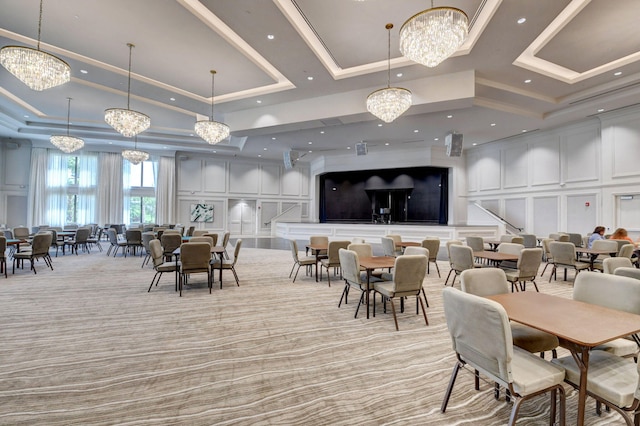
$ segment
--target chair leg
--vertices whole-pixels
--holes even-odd
[[[434,261],[434,265],[435,264],[439,279],[440,278],[441,278],[440,272],[439,269],[437,262],[438,261]]]
[[[453,269],[451,269],[448,274],[444,284],[446,286],[450,276],[453,271]],[[454,279],[455,281],[455,277],[454,275]]]
[[[338,307],[340,307],[343,300],[343,299],[345,300],[345,304],[347,304],[347,300],[349,284],[345,282],[345,286],[344,288],[339,302]]]
[[[429,325],[426,312],[425,307],[419,295],[416,296],[417,302],[419,302],[422,309],[422,310],[426,325],[428,326]]]
[[[446,410],[455,382],[458,372],[462,366],[461,361],[456,361],[452,373],[445,395],[443,402],[441,406],[441,411],[443,414]]]
[[[238,288],[239,286],[239,279],[236,272],[234,267],[232,265],[231,269],[235,278]]]
[[[508,424],[510,426],[511,426],[515,425],[520,407],[521,404],[523,399],[521,398],[515,398]]]
[[[428,302],[426,293],[423,287],[421,290],[423,297],[424,295],[424,300],[427,308],[428,306],[429,308],[429,304]]]
[[[392,297],[389,299],[391,306],[395,324],[396,330],[399,331],[397,319],[396,314],[395,305]],[[374,307],[375,309],[375,304]],[[374,297],[375,299],[375,296]]]

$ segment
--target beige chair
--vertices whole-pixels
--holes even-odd
[[[504,234],[506,235],[502,235],[499,237],[499,241],[502,243],[511,243],[514,236],[509,234]]]
[[[192,236],[201,236],[209,232],[208,230],[204,230],[200,229],[201,230],[194,230],[191,235]]]
[[[213,240],[211,237],[202,235],[203,236],[199,236],[191,237],[189,240],[189,242],[204,242],[208,243],[212,248],[214,246],[213,241]]]
[[[30,260],[31,269],[36,275],[36,271],[34,261],[38,259],[43,259],[46,265],[53,271],[52,260],[49,254],[49,250],[52,239],[52,234],[48,232],[47,233],[37,234],[34,237],[32,241],[32,250],[23,252],[21,251],[13,254],[13,262],[12,273],[15,273],[16,262],[21,263],[25,260]]]
[[[125,258],[127,252],[131,253],[135,256],[138,248],[143,249],[142,240],[142,233],[141,229],[127,229],[125,232],[126,245]]]
[[[181,247],[182,241],[182,236],[176,233],[164,233],[160,239],[164,252],[163,254],[168,261],[174,257],[173,252],[179,247]]]
[[[469,236],[467,237],[466,238],[466,245],[470,247],[471,247],[474,252],[480,251],[484,251],[485,249],[484,244],[484,240],[482,237],[474,236]]]
[[[154,284],[157,285],[163,273],[168,272],[177,272],[179,269],[179,262],[165,262],[163,252],[160,241],[154,238],[148,242],[149,246],[150,256],[153,262],[153,267],[156,272],[149,287],[148,291],[149,293]],[[178,275],[174,273],[175,277],[175,286],[177,292],[178,280]]]
[[[441,277],[439,269],[437,262],[437,257],[439,250],[440,246],[440,242],[439,238],[427,238],[421,241],[421,246],[427,249],[429,253],[429,263],[427,267],[427,274],[430,274],[429,266],[432,262],[436,267],[439,279]]]
[[[617,257],[624,257],[630,259],[631,259],[634,253],[635,249],[635,245],[630,243],[623,245],[619,247],[619,251]]]
[[[238,260],[239,255],[242,243],[242,239],[237,239],[234,250],[233,259],[229,260],[230,259],[215,259],[211,260],[212,269],[216,269],[220,270],[220,277],[222,277],[222,270],[231,270],[234,276],[237,285],[239,288],[239,279],[236,271],[235,266]],[[222,290],[222,279],[220,279],[220,287]]]
[[[522,249],[519,254],[516,269],[504,269],[507,279],[512,284],[512,292],[514,289],[518,290],[518,284],[519,286],[519,290],[526,291],[526,282],[531,280],[537,292],[539,290],[535,281],[542,259],[542,249],[538,248],[530,248],[528,249]]]
[[[95,244],[98,248],[101,253],[103,249],[100,242],[102,237],[103,232],[103,228],[101,227],[97,227],[95,232],[91,235],[89,237],[87,240],[90,249]]]
[[[324,245],[328,247],[329,239],[327,236],[319,236],[315,235],[317,236],[310,236],[309,243],[311,245]],[[319,259],[326,258],[327,256],[327,250],[320,250],[315,256]]]
[[[347,304],[349,291],[352,288],[356,288],[361,292],[358,304],[355,313],[354,318],[357,318],[360,306],[364,303],[367,289],[367,284],[366,279],[362,279],[362,274],[360,273],[359,256],[357,252],[350,249],[339,249],[339,256],[342,273],[345,284],[338,306],[339,308],[341,306],[343,299],[346,305]],[[373,286],[371,286],[368,291],[373,291]],[[349,247],[353,246],[355,244],[351,244]]]
[[[615,275],[601,274],[594,272],[586,272],[576,277],[573,292],[573,299],[579,301],[640,315],[640,281],[633,278]],[[639,350],[640,340],[634,335],[608,342],[594,348],[594,350],[602,350],[610,352],[618,356],[637,356]]]
[[[352,243],[347,246],[348,250],[354,251],[358,254],[358,258],[369,257],[373,257],[373,250],[371,244],[365,243],[360,244],[356,243]],[[378,277],[382,275],[382,271],[375,271],[371,274]],[[365,271],[364,267],[359,269],[362,271]],[[363,274],[363,277],[366,277],[366,274]],[[367,278],[362,278],[365,279]]]
[[[606,274],[614,274],[615,270],[621,267],[625,267],[629,268],[634,267],[630,259],[626,257],[612,257],[604,259],[602,263],[603,271]]]
[[[522,236],[516,235],[518,236],[513,236],[511,240],[511,243],[515,244],[519,244],[524,245],[524,239]]]
[[[186,236],[193,236],[193,234],[195,230],[195,226],[191,226],[187,229],[186,234]]]
[[[178,283],[180,298],[184,286],[187,282],[187,277],[196,273],[207,273],[207,284],[211,294],[212,284],[211,267],[210,263],[211,255],[211,248],[210,244],[203,242],[189,242],[181,245],[180,248],[179,278]],[[165,248],[163,255],[167,252]]]
[[[576,255],[575,246],[569,242],[551,241],[549,246],[553,260],[553,268],[549,280],[550,283],[552,278],[557,279],[557,268],[559,267],[564,268],[564,280],[567,281],[567,269],[574,269],[577,275],[580,271],[590,269],[590,263],[581,262],[576,260]]]
[[[395,240],[391,238],[387,237],[381,237],[381,242],[383,255],[386,256],[394,257],[398,255],[395,244]]]
[[[293,279],[294,284],[301,266],[305,266],[309,272],[310,268],[316,265],[316,261],[315,256],[308,256],[300,257],[298,251],[297,243],[294,239],[290,240],[290,245],[294,262],[289,277],[290,279],[296,264],[298,267],[294,276]]]
[[[640,280],[640,269],[639,269],[635,267],[619,267],[614,270],[614,275],[623,276]]]
[[[553,265],[553,258],[550,249],[550,243],[554,241],[556,241],[550,238],[544,238],[541,242],[542,247],[543,251],[543,258],[546,263],[544,268],[541,274],[540,273],[540,277],[542,277],[546,271],[546,270],[549,265]]]
[[[401,235],[395,234],[389,234],[384,237],[389,238],[393,239],[394,243],[394,250],[397,256],[402,254],[402,247],[398,247],[396,244],[402,243],[402,239]]]
[[[229,242],[230,236],[230,231],[225,231],[223,234],[221,245],[223,247],[224,251],[224,257],[225,259],[229,259],[229,256],[226,249]]]
[[[455,278],[467,269],[471,269],[483,266],[478,264],[474,263],[473,252],[470,247],[461,245],[452,245],[449,247],[451,259],[451,269],[455,274],[452,280],[451,286],[453,286],[455,282]],[[447,285],[447,281],[445,281],[445,286]]]
[[[618,253],[619,250],[617,240],[597,240],[593,242],[592,247],[595,250],[602,250],[607,251],[611,253]],[[603,271],[603,263],[604,259],[612,257],[606,253],[605,255],[598,255],[593,264],[593,269],[596,270]]]
[[[390,301],[396,330],[399,330],[394,302],[394,298],[400,298],[401,302],[401,313],[404,309],[404,298],[412,296],[416,296],[416,314],[419,314],[419,309],[421,306],[426,325],[428,325],[428,321],[426,313],[425,307],[420,296],[428,262],[428,257],[424,255],[409,255],[405,254],[396,258],[394,268],[393,281],[383,281],[374,283],[373,310],[373,315],[375,318],[375,294],[379,293],[383,300],[386,313],[386,301]]]
[[[427,257],[428,260],[429,258],[429,252],[427,248],[421,247],[410,246],[406,248],[403,254],[404,255],[423,255]],[[422,295],[423,295],[426,307],[429,307],[428,299],[427,298],[426,293],[422,287],[421,291]],[[427,271],[428,269],[428,262],[427,264]]]
[[[524,245],[520,243],[511,242],[511,243],[506,242],[500,244],[497,249],[497,252],[500,253],[509,254],[519,256],[521,251],[524,249]],[[500,267],[505,268],[509,268],[513,269],[517,268],[517,261],[503,261],[500,263]]]
[[[522,243],[525,247],[526,248],[536,248],[537,246],[537,239],[536,235],[532,234],[528,234],[522,233],[518,235],[523,238],[523,242]]]
[[[122,250],[123,255],[125,255],[126,247],[126,241],[119,239],[115,228],[108,228],[107,231],[107,235],[110,242],[110,246],[106,253],[108,257],[112,251],[114,258],[117,254],[119,249],[123,249]]]
[[[13,229],[13,235],[15,239],[27,239],[29,238],[30,234],[29,228],[25,227],[16,227],[14,228]]]
[[[463,245],[462,241],[456,240],[448,240],[445,245],[447,250],[447,254],[450,266],[450,270],[445,281],[445,286],[446,286],[450,276],[454,272],[452,259],[451,250],[451,246],[456,245]]]
[[[4,272],[5,276],[5,278],[8,278],[6,261],[6,257],[7,241],[6,237],[2,235],[1,237],[0,235],[0,273]]]
[[[445,413],[459,370],[467,364],[496,383],[507,388],[514,400],[508,425],[515,425],[522,401],[547,392],[551,395],[550,425],[554,425],[556,414],[556,396],[559,392],[559,425],[565,425],[565,395],[563,384],[565,374],[564,370],[518,347],[513,347],[511,330],[506,312],[497,302],[452,288],[445,288],[443,292],[444,311],[448,328],[457,358],[447,390],[440,410]]]
[[[328,284],[330,288],[330,275],[331,277],[330,269],[334,267],[334,271],[340,268],[339,249],[341,248],[346,249],[351,243],[348,241],[331,241],[328,245],[328,249],[327,251],[328,255],[326,259],[321,259],[320,266],[320,278],[322,281],[322,272],[323,268],[327,270]]]
[[[152,257],[149,242],[155,239],[156,239],[154,233],[150,231],[149,231],[141,233],[142,244],[145,251],[145,256],[143,260],[141,268],[145,266]]]
[[[207,237],[211,238],[213,243],[212,245],[215,246],[217,245],[218,239],[218,235],[217,233],[213,233],[209,232],[202,235],[203,237]]]
[[[360,237],[354,237],[353,239],[352,237],[351,243],[355,243],[362,244],[366,242],[364,238]]]
[[[497,268],[483,268],[464,271],[460,277],[462,291],[483,297],[509,293],[510,289],[505,272]],[[513,340],[513,344],[532,353],[540,353],[541,358],[544,358],[544,352],[551,351],[553,358],[557,357],[556,349],[559,345],[559,341],[557,337],[548,333],[514,322],[510,322]]]

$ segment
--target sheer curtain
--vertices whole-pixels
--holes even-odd
[[[48,150],[45,148],[32,148],[31,155],[30,180],[29,196],[28,201],[27,226],[29,227],[47,224],[46,213],[47,215],[47,201],[46,180],[48,164]]]
[[[131,201],[131,178],[132,166],[130,162],[123,159],[121,169],[122,169],[123,197],[123,215],[125,225],[130,225],[130,221],[131,213],[130,215]]]
[[[67,220],[67,207],[68,203],[67,192],[69,173],[69,156],[56,152],[49,151],[46,178],[46,199],[47,206],[45,223],[51,226],[64,226]]]
[[[111,153],[101,152],[98,157],[98,171],[99,178],[97,194],[97,222],[100,224],[118,224],[123,223],[123,161],[120,153]]]
[[[174,223],[176,215],[175,200],[176,185],[175,178],[175,159],[172,157],[160,157],[158,164],[156,178],[156,215],[157,223],[161,224],[166,223]]]
[[[97,210],[96,206],[97,196],[97,186],[98,176],[97,172],[98,158],[96,153],[88,152],[83,152],[78,158],[78,181],[77,204],[77,220],[78,224],[85,224],[97,222]]]

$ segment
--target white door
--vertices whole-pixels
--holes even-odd
[[[255,235],[256,211],[256,200],[233,200],[229,199],[228,216],[228,229],[232,235]]]

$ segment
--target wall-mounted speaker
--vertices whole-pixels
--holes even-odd
[[[288,150],[290,151],[285,151],[283,154],[284,166],[286,170],[289,170],[293,168],[295,164],[299,157],[299,155],[298,151]]]
[[[356,149],[356,155],[358,156],[367,155],[368,152],[367,145],[365,142],[359,142],[361,143],[356,143],[355,147]]]
[[[463,146],[463,135],[456,133],[448,133],[445,138],[446,152],[447,156],[454,157],[460,157],[462,152]]]
[[[20,146],[20,144],[16,142],[6,142],[5,145],[6,149],[11,150],[15,150],[19,148]]]

